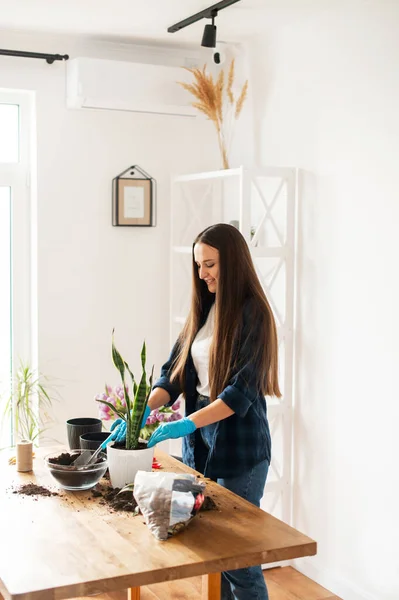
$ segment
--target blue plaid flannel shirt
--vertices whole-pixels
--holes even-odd
[[[183,439],[183,462],[192,468],[203,472],[205,476],[213,479],[237,477],[263,461],[271,459],[271,439],[267,416],[266,399],[255,385],[254,370],[251,361],[253,349],[259,341],[257,337],[259,330],[251,317],[250,300],[243,310],[243,328],[241,337],[242,343],[237,347],[238,365],[236,372],[232,373],[228,385],[218,396],[234,411],[233,415],[217,423],[212,444],[208,450],[205,446],[198,448],[202,440],[197,431]],[[197,373],[190,353],[185,369],[185,395],[186,417],[196,411],[197,391]],[[156,381],[153,387],[161,387],[169,393],[171,398],[169,405],[173,404],[183,391],[177,382],[170,383],[170,372],[178,347],[176,342],[166,363],[162,366],[160,378]],[[205,453],[205,467],[199,468],[198,456]]]

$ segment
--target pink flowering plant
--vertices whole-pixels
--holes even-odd
[[[145,440],[149,439],[156,429],[163,423],[176,421],[182,419],[182,415],[179,411],[180,407],[180,402],[178,399],[170,408],[164,406],[151,412],[147,419],[146,424],[142,430],[141,429],[140,437]]]
[[[109,403],[114,406],[116,410],[122,413],[126,414],[126,403],[123,385],[120,385],[113,387],[107,384],[106,383],[104,392],[96,395],[95,400],[100,402],[99,407],[99,418],[103,421],[115,420],[119,416],[110,408]],[[109,404],[104,404],[100,401],[105,401]]]

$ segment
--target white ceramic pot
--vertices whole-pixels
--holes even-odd
[[[107,447],[107,457],[111,483],[113,488],[120,488],[129,483],[133,483],[136,474],[138,470],[151,472],[154,452],[154,448],[134,450],[118,449],[114,448],[110,443]]]

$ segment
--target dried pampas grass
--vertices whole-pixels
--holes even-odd
[[[248,86],[248,81],[245,82],[238,97],[234,96],[233,89],[235,74],[235,62],[233,58],[228,69],[227,82],[225,85],[226,78],[224,69],[220,71],[218,78],[214,80],[212,74],[206,72],[206,65],[201,69],[196,68],[190,69],[186,68],[194,77],[194,82],[190,84],[178,82],[184,89],[194,96],[196,101],[192,103],[192,106],[207,116],[214,124],[217,132],[220,151],[222,156],[223,168],[228,169],[228,151],[231,140],[233,119],[238,119],[240,115],[247,96]],[[230,130],[226,131],[227,124],[230,126]]]

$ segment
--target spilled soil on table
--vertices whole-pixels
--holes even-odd
[[[98,484],[91,490],[92,498],[101,498],[99,503],[102,505],[106,505],[114,511],[136,512],[137,507],[137,503],[133,496],[132,491],[128,491],[120,492],[120,488],[112,488]]]
[[[58,496],[59,494],[48,489],[42,486],[33,483],[29,483],[21,486],[15,489],[11,489],[13,494],[23,495],[36,497],[41,496]]]
[[[204,502],[200,509],[200,513],[202,511],[207,511],[218,510],[218,508],[216,504],[213,499],[209,496],[205,496]]]

